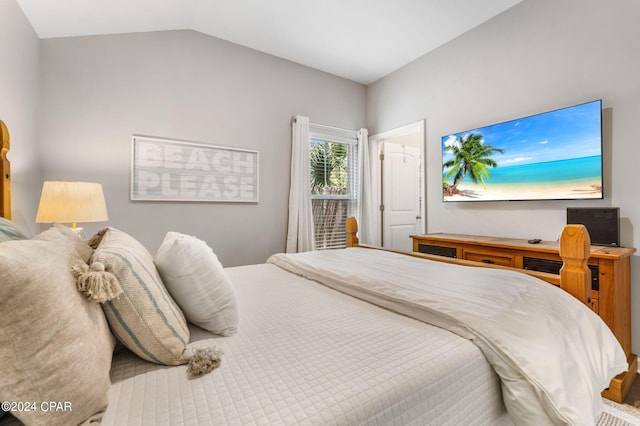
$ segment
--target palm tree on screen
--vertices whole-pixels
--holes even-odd
[[[496,168],[498,163],[490,156],[495,153],[503,153],[504,149],[496,148],[490,144],[484,144],[484,138],[482,134],[476,133],[470,133],[470,134],[458,137],[455,143],[445,146],[443,151],[452,153],[454,158],[443,163],[443,170],[449,169],[445,175],[443,181],[443,188],[446,195],[452,195],[458,192],[457,187],[468,174],[473,183],[479,183],[485,186],[485,179],[489,177],[489,167]],[[453,177],[453,184],[449,185],[447,180]]]

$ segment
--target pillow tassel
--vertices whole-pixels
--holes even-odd
[[[104,263],[98,262],[93,262],[90,266],[85,263],[79,262],[72,267],[72,271],[76,279],[76,285],[78,290],[86,296],[89,300],[96,301],[100,303],[104,303],[120,295],[123,291],[117,278],[112,273],[105,271]]]
[[[87,242],[88,245],[95,250],[98,248],[105,234],[108,230],[110,228],[106,227],[105,227],[92,236]]]
[[[212,371],[221,365],[221,358],[223,351],[215,347],[211,348],[195,349],[193,353],[188,359],[188,364],[187,373],[192,377],[199,377]]]

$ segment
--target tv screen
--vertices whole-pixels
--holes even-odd
[[[603,199],[602,182],[602,126],[601,99],[585,103],[492,125],[448,135],[442,137],[443,177],[443,198],[445,202],[456,201],[573,200],[578,199]]]

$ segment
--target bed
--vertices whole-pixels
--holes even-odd
[[[589,237],[582,225],[565,228],[560,242],[565,264],[561,277],[561,288],[508,268],[478,268],[359,246],[355,219],[348,219],[348,249],[273,256],[264,264],[223,269],[210,247],[195,237],[168,232],[158,252],[152,256],[132,235],[109,226],[85,243],[59,224],[29,239],[10,222],[10,174],[6,154],[9,147],[7,130],[2,122],[2,187],[0,261],[4,280],[0,296],[0,396],[14,416],[2,417],[1,424],[74,424],[100,422],[104,425],[142,424],[155,425],[294,425],[301,424],[494,425],[595,424],[603,407],[600,395],[612,378],[628,368],[624,351],[606,325],[585,305],[589,286],[587,264]]]

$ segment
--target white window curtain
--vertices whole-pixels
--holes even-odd
[[[309,144],[309,117],[297,115],[292,121],[292,146],[291,169],[291,179],[289,201],[289,216],[286,249],[287,253],[303,252],[313,250],[315,245],[310,185]]]
[[[358,218],[359,230],[358,235],[360,243],[365,244],[374,244],[373,239],[375,235],[375,229],[374,227],[376,210],[372,192],[374,182],[372,181],[371,164],[368,136],[368,130],[363,128],[357,132],[358,144],[358,155],[360,175],[360,193],[358,197]]]

